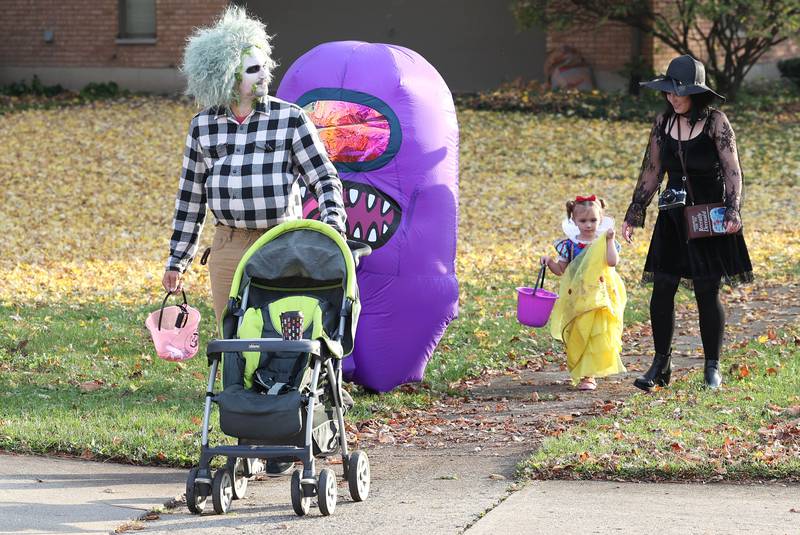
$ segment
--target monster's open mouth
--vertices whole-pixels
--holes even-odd
[[[399,149],[402,135],[397,117],[388,105],[374,96],[342,89],[326,89],[322,88],[305,93],[299,102],[314,124],[330,158],[340,173],[373,171],[383,166],[394,157]],[[391,238],[401,221],[402,212],[398,203],[388,195],[368,184],[343,180],[343,201],[347,213],[346,232],[348,238],[369,244],[373,249],[380,248]],[[303,188],[303,213],[305,218],[321,219],[316,198]]]
[[[401,222],[402,212],[397,202],[386,194],[375,188],[366,184],[343,180],[343,191],[344,205],[347,213],[346,232],[348,238],[366,243],[374,249],[381,248],[391,237]],[[302,188],[304,218],[320,219],[318,204],[316,199],[306,188]]]

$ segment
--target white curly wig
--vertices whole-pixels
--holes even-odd
[[[270,37],[266,32],[265,26],[261,21],[248,17],[245,8],[230,6],[223,13],[219,20],[211,27],[199,28],[188,38],[181,69],[187,78],[187,87],[186,94],[194,97],[197,104],[202,107],[221,107],[230,105],[235,99],[238,70],[244,53],[252,47],[259,47],[267,57],[267,83],[271,83],[271,74],[275,64],[271,57]]]

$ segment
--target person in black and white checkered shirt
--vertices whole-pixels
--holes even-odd
[[[208,207],[213,215],[216,231],[209,261],[209,267],[215,312],[218,320],[226,303],[234,271],[243,253],[263,232],[279,223],[302,218],[301,189],[306,184],[319,202],[321,219],[344,234],[346,216],[343,204],[341,183],[312,122],[300,107],[266,94],[272,67],[269,39],[261,22],[247,17],[242,8],[230,7],[214,27],[197,30],[186,46],[183,69],[187,76],[188,91],[204,109],[192,119],[187,136],[167,264],[163,284],[168,291],[178,291],[182,286],[181,275],[195,256]]]

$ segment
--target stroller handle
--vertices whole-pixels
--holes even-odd
[[[307,352],[316,355],[320,355],[320,342],[315,340],[295,340],[289,341],[281,339],[222,339],[210,341],[207,346],[207,355],[212,359],[220,357],[222,353],[227,352],[255,351],[262,352],[270,351],[277,352],[283,351],[298,352]]]
[[[354,261],[356,266],[358,266],[360,258],[371,254],[372,248],[368,245],[364,243],[358,241],[347,239],[346,242],[353,256]]]

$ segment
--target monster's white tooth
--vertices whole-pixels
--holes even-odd
[[[384,215],[388,212],[391,207],[388,201],[384,200],[382,206],[381,210],[381,214]]]
[[[382,229],[382,233],[384,234],[388,233],[389,228],[387,224],[385,223],[383,223]]]
[[[359,197],[359,191],[354,188],[350,188],[348,191],[349,200],[352,205],[355,205]]]
[[[301,197],[305,197],[307,189],[305,186],[302,186],[300,190]]]
[[[361,230],[360,226],[356,226],[353,232],[353,237],[357,239],[360,239],[361,237]]]
[[[375,227],[372,227],[367,238],[368,242],[376,242],[377,238],[377,233]]]
[[[372,194],[368,194],[367,199],[367,210],[371,210],[375,203],[376,197]]]

